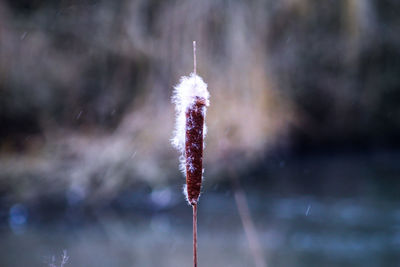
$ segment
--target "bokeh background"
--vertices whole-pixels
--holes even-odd
[[[400,2],[396,0],[255,0],[249,1],[129,0],[2,0],[0,6],[0,264],[5,267],[35,266],[190,266],[192,254],[191,211],[181,192],[184,179],[178,169],[178,154],[170,145],[174,121],[174,108],[170,101],[173,86],[193,69],[192,41],[197,40],[198,72],[209,85],[211,104],[207,115],[208,135],[206,140],[204,188],[199,207],[199,266],[400,266],[400,16]],[[69,258],[66,264],[61,263],[64,249]]]

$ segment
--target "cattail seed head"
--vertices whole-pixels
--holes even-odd
[[[176,122],[175,135],[172,141],[173,146],[177,148],[182,153],[181,162],[181,169],[184,173],[186,177],[186,185],[184,190],[188,203],[192,205],[197,204],[201,189],[201,185],[203,173],[202,160],[203,156],[204,140],[206,132],[205,122],[206,108],[209,104],[209,94],[207,90],[207,86],[202,79],[202,78],[192,73],[189,77],[182,77],[180,83],[175,87],[173,101],[176,105]]]
[[[200,194],[202,178],[203,139],[204,112],[205,104],[205,99],[196,96],[194,104],[189,107],[186,112],[186,141],[185,146],[186,168],[187,197],[190,204],[196,204]]]

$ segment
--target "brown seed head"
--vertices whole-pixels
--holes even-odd
[[[194,103],[186,110],[186,138],[185,145],[186,167],[186,172],[187,194],[188,200],[191,205],[197,204],[201,189],[203,166],[202,168],[203,148],[204,108],[206,104],[206,100],[200,97],[196,97]]]

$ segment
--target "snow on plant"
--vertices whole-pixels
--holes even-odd
[[[176,114],[176,125],[174,135],[172,142],[173,146],[181,152],[180,163],[180,168],[186,177],[186,184],[184,187],[184,192],[187,202],[193,207],[193,262],[195,267],[197,266],[197,205],[200,194],[203,175],[203,168],[202,164],[203,158],[204,138],[206,134],[205,118],[206,114],[206,107],[209,106],[209,93],[207,89],[207,85],[200,76],[196,75],[196,43],[193,41],[194,59],[194,72],[187,77],[182,77],[179,84],[174,89],[174,93],[172,99],[175,104]]]
[[[192,205],[197,203],[199,197],[203,171],[202,162],[204,143],[204,138],[206,134],[205,115],[206,117],[206,107],[209,106],[209,93],[207,89],[207,85],[200,76],[194,72],[187,76],[182,77],[179,84],[174,89],[174,93],[172,99],[176,106],[176,125],[172,142],[173,146],[181,152],[180,163],[180,168],[186,177],[186,184],[184,188],[184,192],[188,203]]]

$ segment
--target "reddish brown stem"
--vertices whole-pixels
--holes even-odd
[[[195,203],[193,206],[192,204],[193,210],[193,266],[196,267],[197,267],[197,206]]]

